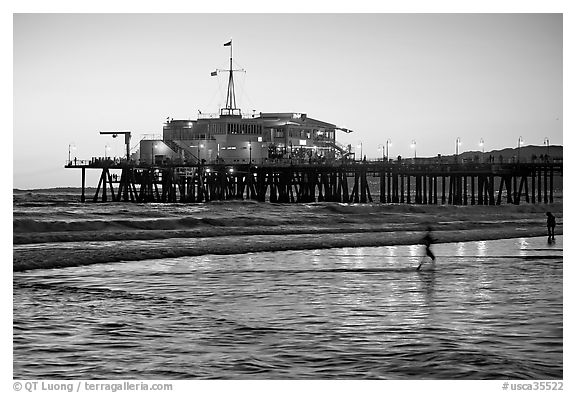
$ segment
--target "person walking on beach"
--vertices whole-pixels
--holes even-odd
[[[422,242],[425,246],[425,252],[426,256],[430,257],[433,263],[434,262],[436,258],[431,249],[431,245],[434,241],[433,237],[431,236],[432,230],[433,229],[429,226],[428,225],[426,235],[422,238]],[[425,259],[424,258],[417,268],[419,271],[421,267],[425,261]]]
[[[551,242],[555,240],[554,233],[556,222],[555,216],[550,212],[546,212],[547,218],[547,223],[548,241]]]

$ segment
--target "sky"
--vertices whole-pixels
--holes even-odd
[[[107,144],[111,156],[123,155],[123,139],[99,135],[99,131],[130,130],[134,146],[145,134],[161,136],[164,119],[195,119],[198,112],[216,112],[225,102],[226,76],[210,77],[211,71],[228,67],[229,49],[222,44],[233,39],[234,67],[246,71],[235,75],[237,101],[243,112],[297,112],[353,130],[351,134],[337,133],[337,141],[361,150],[369,159],[383,156],[379,147],[390,139],[389,156],[413,157],[412,140],[420,157],[455,153],[456,138],[461,140],[460,151],[480,150],[479,143],[483,138],[485,151],[517,146],[520,136],[525,145],[542,145],[547,137],[552,145],[563,145],[563,15],[558,13],[472,14],[390,14],[384,13],[300,14],[197,14],[13,14],[13,187],[22,189],[80,186],[80,170],[63,169],[68,156],[84,159],[104,155]],[[87,185],[96,185],[99,173],[88,171]]]

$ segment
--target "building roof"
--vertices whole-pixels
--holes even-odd
[[[181,125],[186,125],[190,126],[194,123],[199,122],[203,123],[220,122],[246,122],[244,123],[262,122],[265,127],[278,127],[288,125],[329,128],[330,129],[338,128],[336,125],[311,118],[306,115],[307,114],[290,112],[268,113],[262,113],[262,112],[253,117],[245,117],[241,118],[236,116],[232,117],[225,116],[223,117],[210,117],[200,118],[197,120],[170,120],[167,124]]]

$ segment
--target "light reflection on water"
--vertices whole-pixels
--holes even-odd
[[[477,243],[476,241],[477,247],[477,255],[480,256],[486,256],[487,254],[487,242],[485,241],[478,241]]]
[[[465,243],[461,242],[456,244],[456,255],[460,257],[464,256],[465,254],[466,249],[465,248]]]
[[[420,245],[409,245],[408,248],[408,252],[410,256],[410,261],[415,264],[417,265],[420,261],[421,258],[425,255],[422,250],[422,246]]]
[[[422,246],[400,246],[263,253],[227,256],[206,256],[94,265],[83,267],[14,273],[14,378],[267,378],[401,378],[485,379],[508,378],[549,379],[563,377],[562,348],[562,236],[550,247],[543,239],[503,240],[432,245],[438,261],[418,272],[414,271],[424,254]]]

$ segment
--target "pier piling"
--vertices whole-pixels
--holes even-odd
[[[181,165],[138,165],[124,162],[117,164],[69,164],[67,168],[80,168],[82,172],[82,188],[80,200],[86,202],[86,169],[101,170],[95,193],[92,198],[92,202],[125,202],[202,203],[219,200],[254,200],[262,202],[283,203],[335,202],[354,203],[371,203],[374,188],[378,193],[378,202],[385,203],[475,205],[500,205],[504,199],[508,204],[531,203],[552,203],[554,199],[554,176],[562,176],[562,163],[500,164],[418,164],[366,163],[291,165],[227,165],[223,164]],[[499,184],[497,191],[494,186],[498,180]]]

